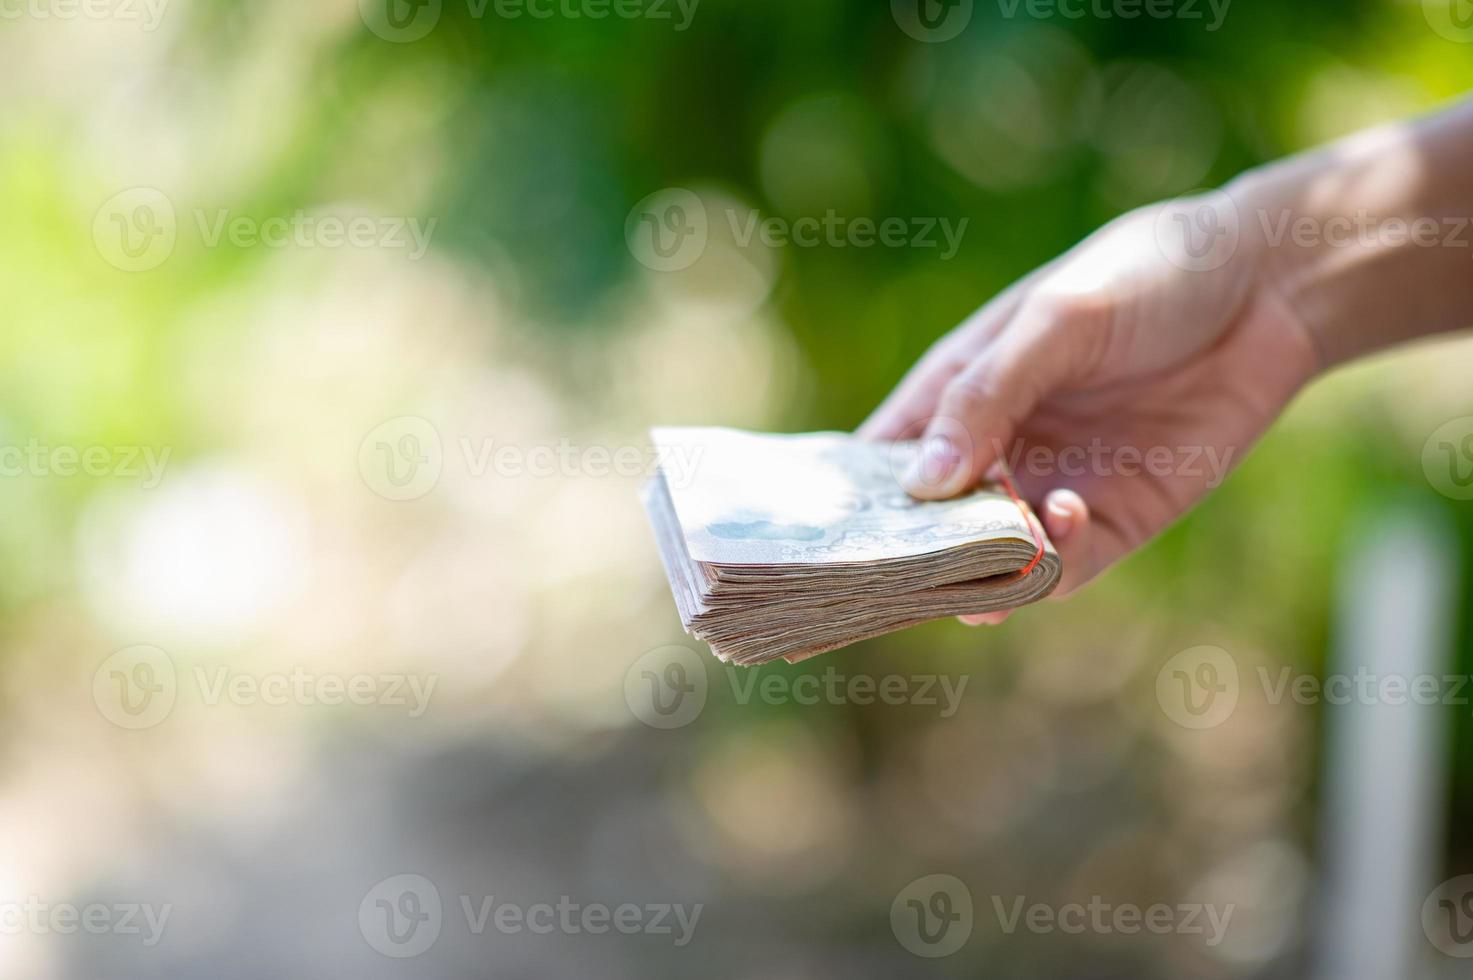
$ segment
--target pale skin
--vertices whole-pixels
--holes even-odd
[[[1473,325],[1473,105],[1471,99],[1419,120],[1378,128],[1312,152],[1245,173],[1216,193],[1124,214],[1053,262],[1005,290],[932,347],[858,431],[869,439],[923,438],[922,459],[903,482],[921,500],[952,497],[997,474],[994,468],[1032,450],[1058,460],[1069,447],[1145,453],[1153,447],[1194,447],[1237,463],[1305,385],[1335,366],[1385,347]],[[1186,465],[1166,474],[1139,467],[1013,467],[1018,490],[1034,507],[1065,564],[1056,597],[1064,597],[1155,536],[1213,488],[1212,474]],[[1001,623],[1007,612],[961,618],[972,625]]]

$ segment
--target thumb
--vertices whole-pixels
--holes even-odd
[[[1093,577],[1098,571],[1090,512],[1086,503],[1075,491],[1068,489],[1055,489],[1046,496],[1041,513],[1044,526],[1060,558],[1064,574],[1051,596],[1056,599],[1065,597]],[[962,622],[970,626],[1001,625],[1015,610],[1002,610],[958,617]]]
[[[1030,312],[1026,311],[946,385],[921,440],[920,452],[901,480],[907,492],[916,498],[933,500],[950,498],[972,488],[1005,451],[1019,424],[1027,419],[1040,400],[1063,380],[1066,351],[1048,342],[1049,334]]]
[[[1044,526],[1061,560],[1063,571],[1060,581],[1052,594],[1052,598],[1063,598],[1091,579],[1100,569],[1097,563],[1097,541],[1088,505],[1075,491],[1068,489],[1057,489],[1050,492],[1045,499],[1042,514]]]

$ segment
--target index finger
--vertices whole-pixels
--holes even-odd
[[[875,440],[888,440],[919,437],[923,423],[934,414],[943,390],[1009,321],[1020,305],[1028,287],[1043,270],[1041,269],[1010,286],[976,311],[958,327],[935,343],[907,373],[902,380],[857,430],[859,437]]]

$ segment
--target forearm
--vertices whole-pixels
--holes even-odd
[[[1324,368],[1400,342],[1473,325],[1473,100],[1466,100],[1434,116],[1368,131],[1325,148],[1248,172],[1226,188],[1238,206],[1243,258],[1257,264],[1259,280],[1279,293],[1313,336]]]

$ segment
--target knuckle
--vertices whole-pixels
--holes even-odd
[[[1106,289],[1072,289],[1050,284],[1042,284],[1028,299],[1027,304],[1030,312],[1049,328],[1066,329],[1100,323],[1108,317],[1114,301]]]
[[[928,367],[949,378],[957,376],[965,370],[969,362],[970,357],[962,342],[954,335],[948,335],[935,342],[925,353],[922,360]]]
[[[946,387],[943,402],[947,414],[963,419],[974,419],[986,412],[1001,401],[1001,392],[996,379],[986,372],[967,372],[953,379]]]

